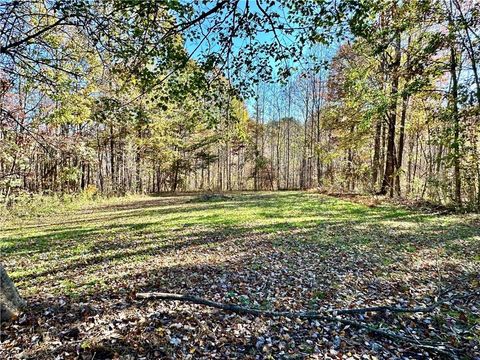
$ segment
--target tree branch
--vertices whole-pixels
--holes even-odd
[[[295,312],[279,311],[271,311],[242,307],[237,305],[220,303],[191,295],[185,294],[166,293],[156,292],[150,292],[146,293],[137,293],[136,297],[139,299],[151,299],[174,300],[193,303],[207,306],[227,311],[256,315],[263,315],[273,317],[284,317],[297,318],[318,319],[327,314],[341,315],[354,314],[362,314],[370,312],[413,313],[424,313],[431,312],[441,305],[448,301],[460,296],[453,296],[446,299],[440,300],[428,306],[422,307],[415,307],[411,308],[394,306],[376,306],[363,308],[341,309],[328,309],[320,312],[306,311]]]
[[[423,342],[415,338],[397,334],[389,330],[376,327],[367,324],[331,315],[350,314],[356,314],[370,312],[430,312],[445,301],[439,301],[427,307],[409,308],[405,308],[385,306],[372,307],[360,309],[333,309],[320,312],[300,312],[278,311],[272,311],[256,309],[230,304],[221,303],[190,295],[177,294],[173,293],[149,292],[136,294],[137,299],[156,299],[174,301],[188,302],[218,309],[243,315],[248,315],[272,317],[278,317],[312,319],[322,320],[331,323],[338,322],[371,332],[381,336],[411,344],[411,346],[418,348],[437,352],[455,359],[457,358],[458,349],[449,346],[442,343]]]
[[[14,48],[26,43],[35,38],[52,29],[61,24],[61,22],[65,20],[66,18],[67,17],[62,17],[55,22],[50,25],[47,26],[33,34],[29,35],[24,38],[0,47],[0,54],[4,54],[8,53],[11,48]]]

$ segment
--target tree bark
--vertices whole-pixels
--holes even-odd
[[[460,129],[458,107],[458,89],[457,66],[457,56],[454,44],[452,44],[450,50],[450,68],[452,84],[451,91],[451,100],[453,123],[454,129],[453,152],[454,174],[455,190],[454,199],[455,197],[455,202],[458,206],[462,206],[461,191],[460,157]]]
[[[408,92],[405,90],[410,80],[410,55],[408,51],[407,52],[406,66],[407,72],[405,80],[404,90],[402,94],[402,104],[400,124],[399,135],[399,143],[397,156],[396,171],[396,179],[395,183],[397,195],[400,196],[401,192],[400,178],[402,170],[403,156],[405,140],[405,129],[407,113],[409,101],[410,97]],[[411,38],[409,35],[407,43],[407,47],[410,46]]]
[[[25,301],[21,298],[15,286],[10,278],[7,273],[2,264],[0,264],[0,322],[8,321],[17,316],[20,312],[26,305]]]
[[[376,125],[375,129],[374,150],[372,169],[372,179],[371,188],[374,193],[377,186],[380,167],[381,140],[382,128],[382,119],[378,119]]]
[[[391,198],[393,194],[395,175],[395,165],[396,161],[395,146],[396,120],[397,116],[397,101],[399,82],[399,70],[401,58],[401,40],[400,33],[397,33],[396,37],[395,54],[395,60],[392,66],[392,87],[390,95],[391,99],[391,102],[387,117],[388,128],[387,149],[385,171],[380,193],[384,195],[389,191]]]
[[[110,124],[110,137],[109,141],[110,151],[110,161],[111,181],[111,186],[112,192],[116,192],[116,184],[115,163],[115,148],[114,139],[113,124]]]
[[[399,142],[397,158],[396,167],[396,173],[397,171],[395,184],[397,195],[399,196],[401,195],[400,174],[402,168],[405,137],[405,132],[406,118],[409,99],[409,96],[404,94],[402,97],[402,108],[400,126]]]

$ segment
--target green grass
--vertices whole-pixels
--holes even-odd
[[[254,247],[266,242],[279,251],[292,254],[314,245],[313,255],[319,260],[349,255],[348,261],[369,261],[376,277],[385,279],[402,275],[396,273],[398,263],[406,267],[418,261],[424,261],[434,268],[428,261],[444,264],[461,264],[463,269],[476,269],[479,263],[480,233],[478,217],[468,216],[425,214],[385,205],[372,208],[363,205],[321,195],[301,192],[255,193],[233,194],[231,199],[201,203],[191,196],[163,197],[132,197],[125,199],[112,199],[101,203],[84,206],[77,210],[67,209],[33,219],[12,219],[1,225],[0,232],[0,251],[9,274],[26,297],[47,293],[74,296],[113,289],[123,280],[133,277],[141,272],[173,266],[193,266],[204,259],[189,259],[189,250],[213,256],[212,262],[222,264],[222,254],[228,257],[236,254],[227,247],[251,243],[252,249],[250,272],[269,268],[269,262],[254,251]],[[317,290],[315,297],[321,300],[328,297],[328,290]]]

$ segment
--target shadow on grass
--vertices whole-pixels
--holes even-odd
[[[87,268],[94,265],[111,261],[125,260],[144,255],[161,256],[172,251],[200,245],[221,243],[235,234],[238,241],[243,241],[250,234],[262,235],[275,234],[274,244],[285,245],[284,240],[317,243],[319,252],[335,248],[368,251],[379,245],[386,246],[385,251],[414,251],[445,246],[456,254],[463,254],[467,247],[477,246],[469,240],[480,235],[480,229],[473,225],[453,223],[438,224],[434,215],[413,213],[407,210],[390,207],[372,208],[323,196],[313,196],[302,193],[263,194],[249,193],[234,195],[232,199],[221,202],[186,204],[188,196],[177,198],[168,197],[134,203],[112,211],[111,207],[105,208],[110,214],[87,219],[69,220],[64,224],[76,225],[71,228],[45,230],[46,234],[34,236],[10,236],[2,239],[2,253],[12,258],[47,254],[47,260],[39,259],[45,265],[36,270],[34,265],[28,274],[18,276],[19,281]],[[251,217],[268,223],[264,224],[250,223]],[[242,212],[248,213],[250,217],[242,218]],[[398,230],[395,225],[406,225]],[[148,218],[148,223],[142,220]]]
[[[75,214],[60,223],[67,228],[42,228],[43,235],[8,234],[1,239],[7,270],[9,265],[20,271],[14,278],[21,290],[35,288],[27,299],[32,305],[32,326],[61,339],[63,345],[47,351],[25,340],[21,345],[32,351],[31,358],[50,358],[54,355],[79,352],[91,359],[140,354],[148,358],[172,358],[176,350],[156,329],[180,324],[195,328],[199,318],[221,334],[241,320],[230,318],[219,312],[173,305],[166,312],[164,303],[157,301],[138,301],[133,297],[136,292],[153,291],[188,293],[212,299],[268,309],[282,310],[282,304],[289,304],[298,309],[313,309],[333,303],[348,306],[360,298],[367,303],[383,303],[392,299],[422,301],[416,296],[433,296],[437,288],[438,275],[434,264],[413,269],[411,255],[441,249],[447,253],[442,281],[447,284],[464,287],[480,274],[471,266],[455,266],[454,258],[471,264],[480,252],[480,228],[475,223],[460,222],[387,206],[373,208],[323,196],[295,193],[265,194],[233,194],[231,199],[219,202],[187,203],[189,197],[164,197],[113,207],[98,208],[98,213],[89,218],[82,218],[85,214]],[[236,336],[220,346],[234,358],[261,355],[255,345],[255,337]],[[171,336],[187,339],[201,356],[220,349],[175,326]],[[310,335],[318,331],[307,323],[290,332],[291,338],[317,340]],[[95,331],[100,334],[107,325],[121,334],[121,339],[95,338]],[[61,333],[74,327],[82,329],[76,340],[63,339]],[[65,301],[60,305],[57,297],[45,298],[45,293],[55,293]],[[130,318],[118,319],[119,312],[125,312]],[[244,326],[257,327],[257,323],[245,321]],[[156,260],[172,259],[172,263]],[[71,289],[62,286],[68,282]]]

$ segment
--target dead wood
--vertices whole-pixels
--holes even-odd
[[[343,324],[362,329],[380,336],[410,344],[413,347],[433,351],[455,359],[457,358],[458,349],[442,343],[425,342],[415,338],[395,333],[387,329],[383,329],[360,322],[348,319],[342,318],[338,315],[360,314],[370,312],[412,313],[427,312],[431,312],[446,301],[438,301],[429,306],[409,308],[386,306],[380,306],[363,308],[343,309],[329,309],[318,312],[304,311],[295,312],[287,311],[273,311],[256,309],[232,304],[221,303],[191,295],[170,293],[152,292],[136,294],[137,299],[158,299],[163,300],[187,302],[214,308],[243,315],[248,315],[272,317],[282,317],[293,318],[314,319],[332,323],[338,322]]]

